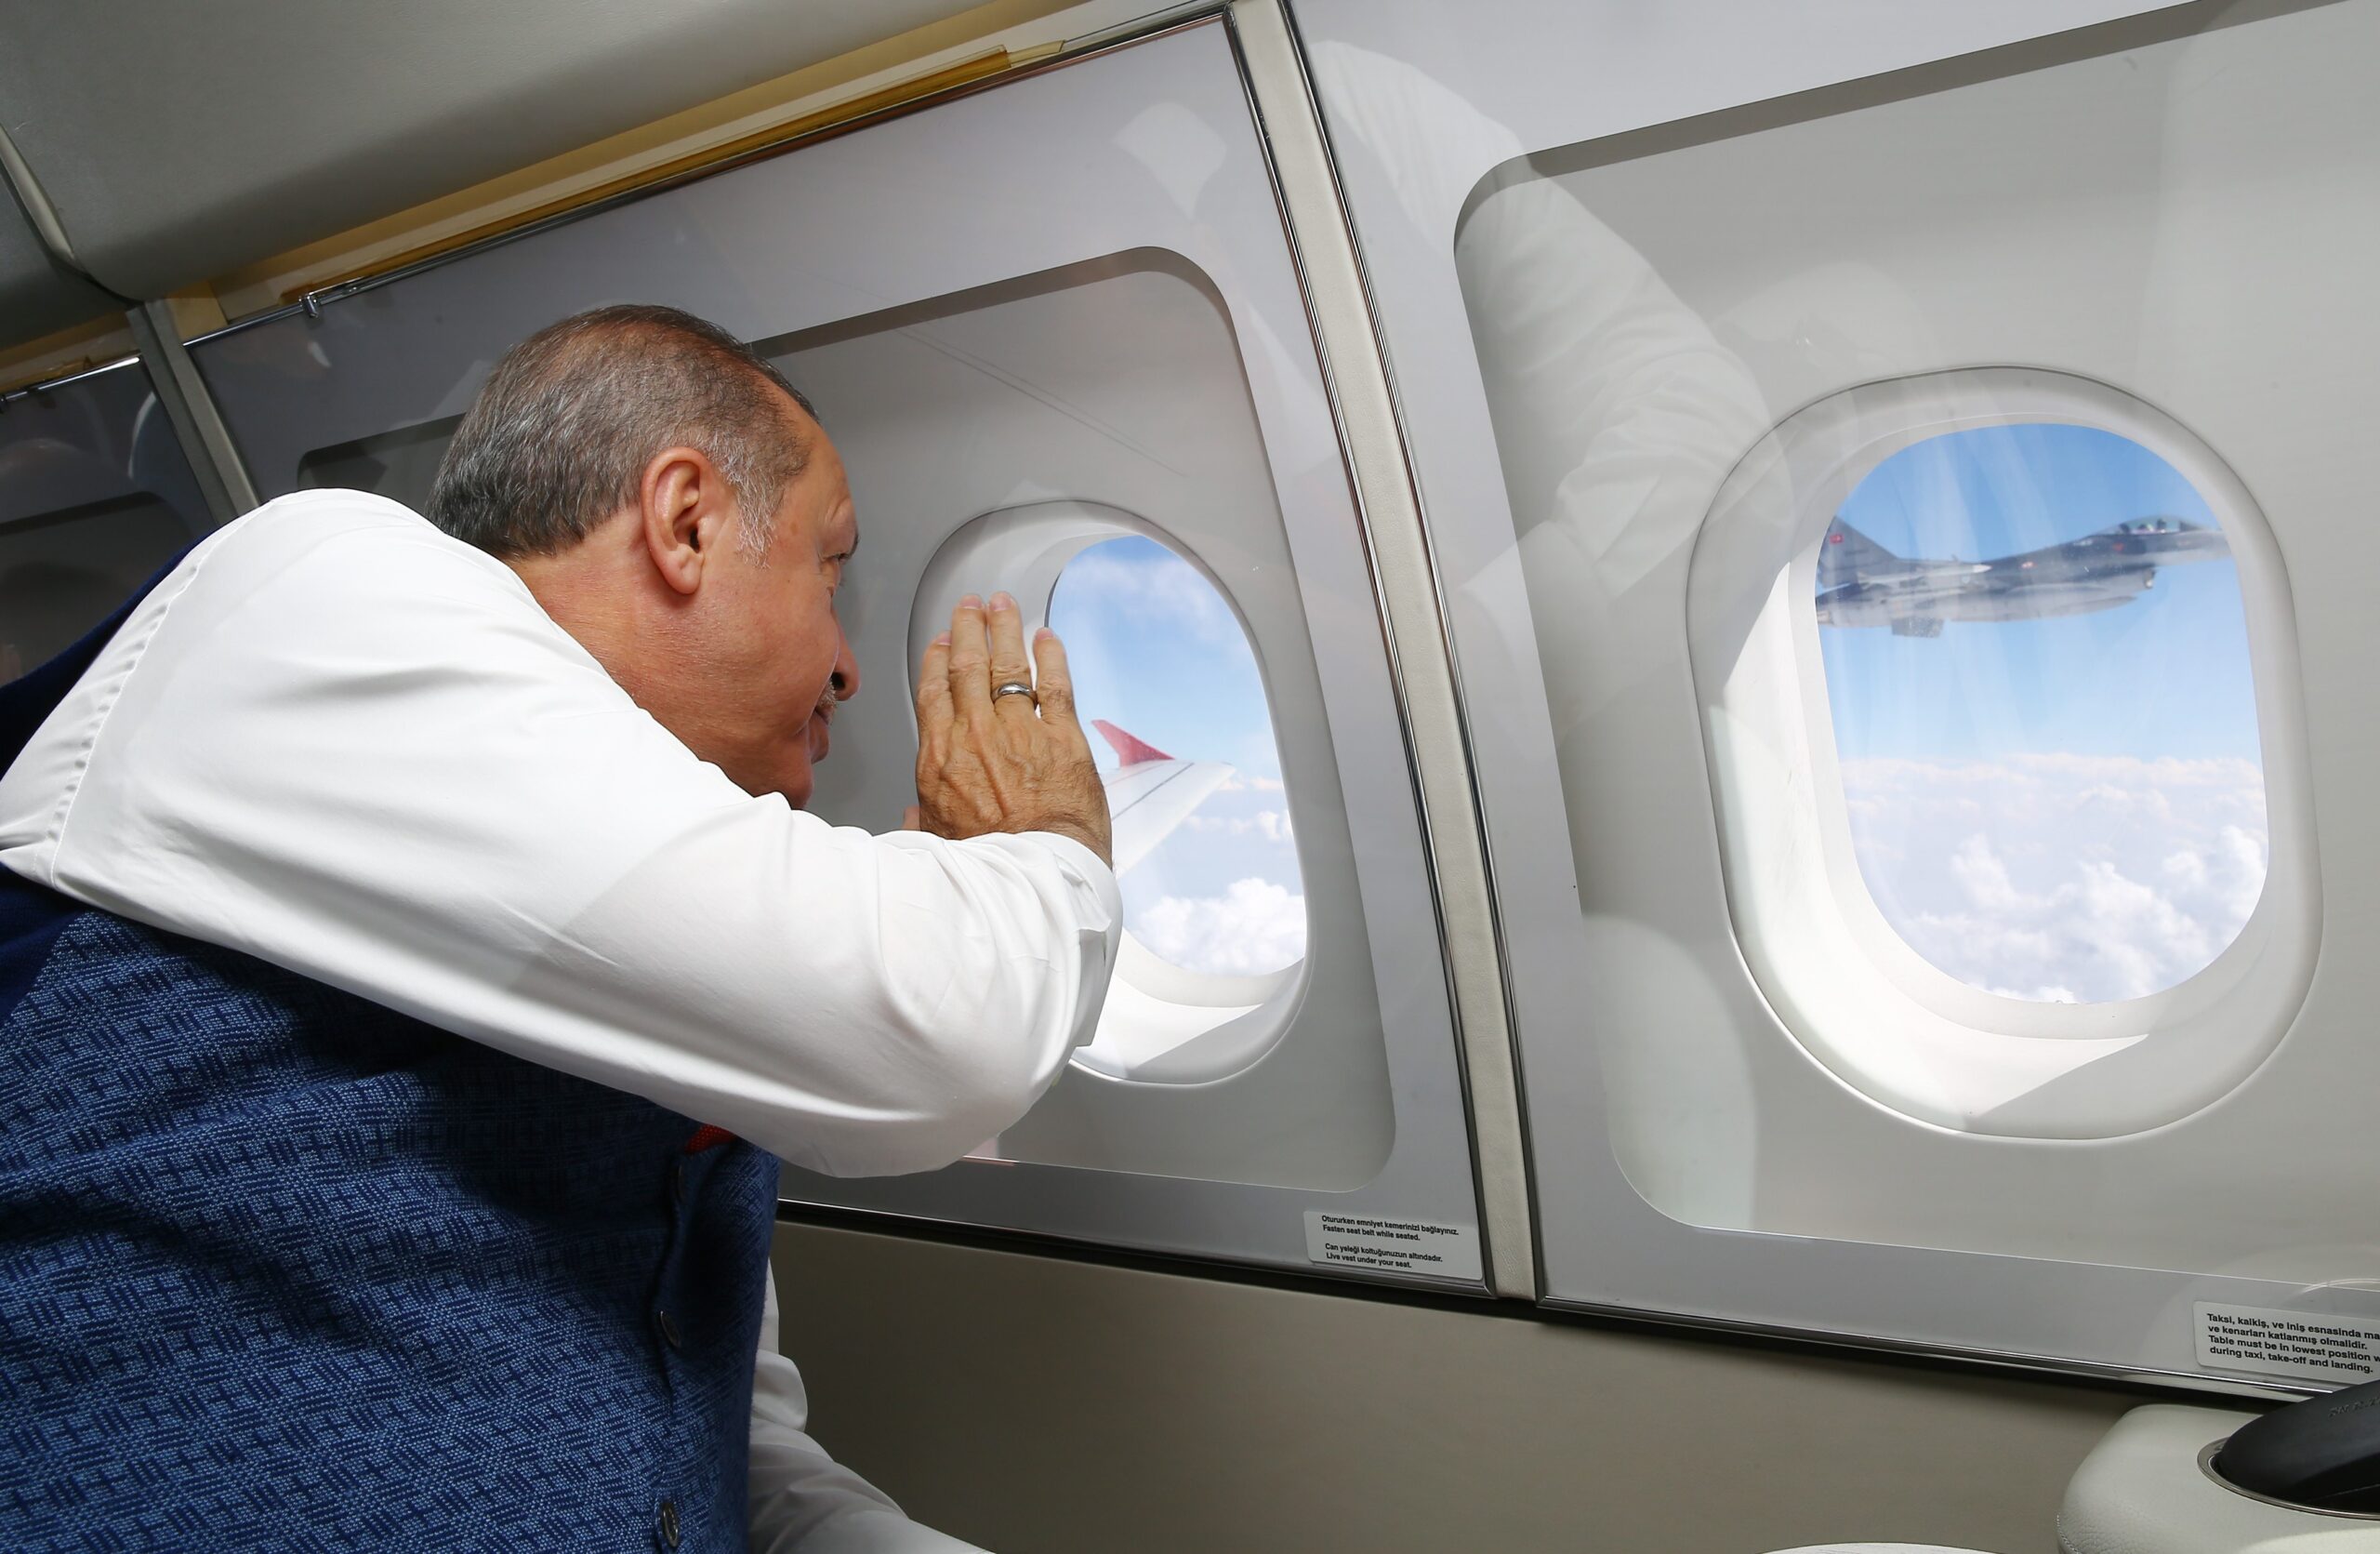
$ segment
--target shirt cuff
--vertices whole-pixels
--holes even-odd
[[[1111,923],[1121,922],[1120,889],[1114,870],[1094,852],[1077,840],[1056,832],[1032,831],[1017,834],[1047,845],[1081,878],[1092,886]]]

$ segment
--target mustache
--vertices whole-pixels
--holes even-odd
[[[822,723],[830,723],[839,711],[842,699],[831,682],[821,693],[813,711]]]

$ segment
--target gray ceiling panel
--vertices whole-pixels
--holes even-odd
[[[5,181],[0,179],[0,350],[99,316],[120,312],[122,304],[110,294],[60,266],[51,257]]]
[[[10,137],[41,182],[86,270],[126,296],[152,297],[969,8],[968,0],[444,0],[337,6],[316,0],[82,0],[74,5],[0,4],[0,103]]]

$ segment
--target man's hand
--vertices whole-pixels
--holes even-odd
[[[1005,593],[996,593],[987,611],[972,594],[956,607],[949,631],[935,640],[925,655],[916,698],[919,734],[917,826],[952,840],[996,832],[1048,831],[1073,838],[1112,864],[1110,817],[1104,790],[1077,716],[1064,648],[1054,631],[1038,631],[1028,662],[1016,603]],[[998,685],[1031,684],[1036,693],[993,696]]]

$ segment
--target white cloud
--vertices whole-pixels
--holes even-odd
[[[1063,573],[1061,592],[1099,600],[1101,607],[1145,626],[1166,624],[1183,628],[1203,643],[1238,644],[1244,640],[1240,626],[1212,584],[1192,565],[1173,555],[1146,559],[1126,559],[1094,548],[1078,556]]]
[[[1285,785],[1280,779],[1251,776],[1236,770],[1214,790],[1220,793],[1227,793],[1249,790],[1263,792],[1279,792],[1285,790]]]
[[[1278,810],[1264,810],[1247,817],[1224,817],[1193,814],[1183,822],[1183,829],[1196,832],[1234,836],[1259,836],[1267,842],[1279,843],[1289,841],[1292,833],[1289,814]]]
[[[1149,905],[1130,923],[1130,929],[1145,947],[1163,959],[1194,971],[1222,975],[1255,975],[1278,970],[1299,961],[1305,952],[1306,923],[1304,897],[1276,883],[1253,877],[1234,882],[1223,896],[1195,897],[1167,896]]]
[[[2261,771],[2251,761],[2035,755],[1964,764],[1881,760],[1845,762],[1842,770],[1855,845],[1871,894],[1887,920],[1923,957],[1970,984],[2025,1000],[2096,1002],[2141,996],[2175,985],[2207,965],[2231,943],[2260,896],[2267,872],[2268,831]]]

